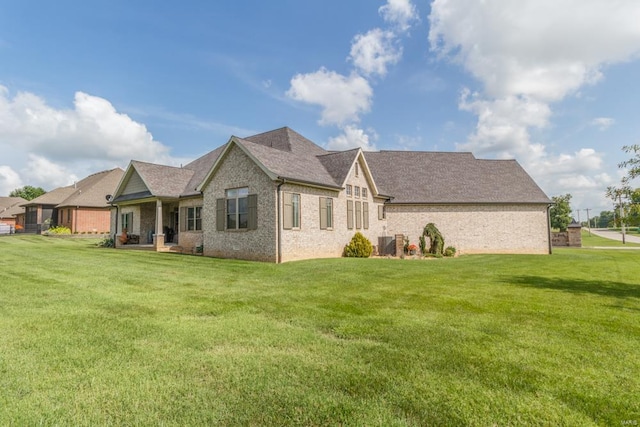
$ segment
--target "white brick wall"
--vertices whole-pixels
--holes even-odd
[[[387,220],[390,233],[408,235],[411,243],[418,245],[424,226],[432,221],[442,234],[445,240],[445,246],[454,246],[459,253],[520,253],[549,254],[549,240],[547,222],[547,205],[388,205],[387,210]]]

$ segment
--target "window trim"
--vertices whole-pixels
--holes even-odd
[[[352,197],[353,192],[352,190],[352,186],[351,184],[347,184],[346,187],[346,196],[348,197]]]
[[[249,229],[249,191],[248,187],[238,187],[238,188],[225,189],[225,230],[244,230]],[[245,199],[245,211],[241,211],[241,201]],[[230,202],[233,202],[234,212],[229,213],[231,205]],[[231,216],[233,216],[234,226],[230,227],[230,222]],[[244,226],[243,228],[242,216],[245,216]]]

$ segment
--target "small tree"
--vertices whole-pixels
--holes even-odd
[[[564,195],[551,197],[554,204],[549,211],[550,215],[551,227],[562,232],[566,231],[568,226],[572,222],[570,201],[572,197],[570,193]]]
[[[438,256],[443,256],[444,238],[434,223],[429,223],[424,227],[423,234],[420,240],[420,245],[424,255],[428,253]],[[430,238],[430,246],[427,252],[426,248],[426,237]]]
[[[30,201],[46,193],[44,189],[40,187],[35,187],[28,185],[23,187],[16,189],[10,192],[9,197],[21,197],[26,200]]]
[[[345,246],[344,251],[344,257],[356,257],[365,258],[370,257],[373,251],[373,247],[371,243],[364,235],[357,231],[349,244]]]

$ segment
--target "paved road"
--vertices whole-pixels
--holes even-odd
[[[592,227],[591,232],[593,234],[605,238],[620,241],[622,241],[622,234],[617,231],[613,231],[606,229],[593,229]],[[633,235],[625,234],[625,242],[640,243],[640,237],[636,234]]]

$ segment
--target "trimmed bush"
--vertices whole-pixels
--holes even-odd
[[[456,252],[456,248],[452,246],[449,246],[444,250],[443,255],[446,257],[451,257],[455,256]]]
[[[373,247],[371,243],[364,235],[357,231],[353,237],[348,245],[345,246],[344,251],[344,257],[356,257],[365,258],[370,257],[373,251]]]
[[[53,235],[62,235],[71,234],[71,230],[69,228],[62,226],[58,226],[50,228],[46,231],[46,234]]]

